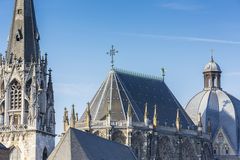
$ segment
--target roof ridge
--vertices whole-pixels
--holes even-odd
[[[157,80],[163,81],[163,78],[162,77],[148,74],[141,73],[139,72],[131,71],[123,69],[118,68],[114,68],[113,71],[114,71],[130,75],[143,78]]]

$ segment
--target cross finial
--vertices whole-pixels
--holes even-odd
[[[165,67],[161,68],[163,81],[165,80],[166,72],[165,68],[163,68]]]
[[[212,49],[210,50],[211,52],[211,62],[215,61],[214,60],[214,51],[216,50]]]
[[[114,56],[117,55],[115,54],[119,52],[114,48],[113,44],[109,52],[106,53],[109,54],[111,58],[111,66],[113,70],[114,67]]]

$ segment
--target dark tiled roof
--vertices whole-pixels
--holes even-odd
[[[160,79],[152,77],[138,75],[116,70],[116,74],[119,80],[118,82],[121,83],[129,98],[133,106],[135,112],[140,120],[143,121],[144,113],[144,106],[147,101],[148,105],[149,119],[152,120],[153,116],[154,106],[156,103],[157,107],[157,112],[159,124],[164,125],[165,121],[170,125],[175,122],[177,109],[180,109],[180,116],[183,127],[187,127],[189,125],[194,125],[186,113],[165,83]],[[124,102],[125,110],[127,110],[127,103]],[[120,94],[124,97],[122,90]]]
[[[88,160],[136,160],[134,155],[130,149],[128,147],[115,142],[104,139],[89,133],[84,132],[76,129],[70,128],[64,137],[62,138],[57,146],[49,157],[49,160],[61,159],[68,160],[77,160],[81,159]]]
[[[148,115],[150,120],[153,120],[154,105],[157,105],[157,109],[158,121],[160,125],[165,125],[165,121],[169,125],[175,124],[177,108],[180,110],[180,114],[181,122],[184,128],[194,125],[192,121],[167,86],[166,83],[161,80],[161,78],[151,76],[147,76],[131,72],[122,71],[117,69],[113,69],[109,74],[107,78],[104,82],[91,102],[91,113],[94,120],[101,120],[105,118],[107,114],[109,104],[110,100],[112,104],[111,109],[111,119],[116,121],[121,120],[126,120],[127,111],[129,102],[131,103],[133,111],[133,121],[139,121],[143,122],[144,113],[144,109],[145,103],[148,103]],[[86,111],[81,118],[81,121],[84,121]]]

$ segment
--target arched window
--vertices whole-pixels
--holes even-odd
[[[225,147],[225,154],[228,155],[229,153],[229,149],[228,145],[225,145],[224,149]]]
[[[126,144],[126,138],[123,132],[119,130],[115,132],[112,134],[112,140],[121,144]]]
[[[11,150],[10,155],[10,160],[21,160],[21,152],[19,148],[17,147],[15,147]]]
[[[22,99],[22,94],[21,87],[20,83],[15,80],[11,83],[10,90],[10,99],[11,97],[10,104],[11,102],[10,109],[13,110],[17,110],[21,109]]]
[[[1,105],[0,103],[0,126],[3,125],[4,125],[4,117],[5,113],[4,115],[5,111],[5,107],[4,104],[5,106],[5,101],[3,101]]]
[[[133,133],[132,137],[131,141],[132,139],[132,148],[137,158],[137,159],[141,159],[143,154],[144,138],[143,134],[139,131],[138,131],[134,133]]]
[[[43,151],[42,160],[47,160],[48,156],[48,153],[46,147],[45,147]]]
[[[4,86],[4,82],[2,82],[1,87],[1,98],[4,97],[5,93]]]

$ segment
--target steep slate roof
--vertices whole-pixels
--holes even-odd
[[[109,72],[107,79],[103,83],[98,91],[90,103],[91,113],[93,120],[101,120],[105,119],[108,112],[108,108],[111,108],[111,118],[113,121],[126,120],[127,110],[129,101],[132,106],[133,113],[133,121],[139,122],[143,122],[144,112],[144,106],[147,101],[148,105],[148,116],[151,121],[153,117],[154,105],[157,104],[157,110],[158,120],[160,125],[164,125],[166,121],[170,126],[175,122],[177,109],[180,109],[180,114],[181,122],[184,128],[187,128],[187,126],[193,126],[193,123],[184,110],[165,83],[161,78],[152,76],[148,76],[141,74],[130,72],[125,71],[118,69],[114,69]],[[86,111],[81,118],[81,121],[84,121]]]
[[[128,147],[118,143],[101,138],[92,134],[81,131],[76,129],[70,128],[68,131],[60,141],[56,148],[54,150],[49,157],[48,160],[81,160],[79,159],[86,160],[136,160],[136,159],[132,151]]]

